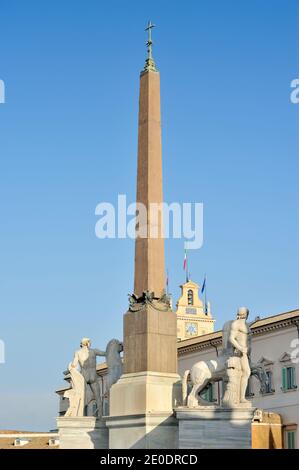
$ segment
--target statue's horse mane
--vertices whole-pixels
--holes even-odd
[[[123,349],[122,342],[117,339],[113,338],[108,343],[106,349],[106,361],[108,369],[106,385],[106,388],[109,394],[110,387],[119,379],[122,373],[122,361],[120,353]]]
[[[114,338],[108,342],[106,349],[106,360],[108,368],[111,365],[110,362],[114,362],[112,363],[115,364],[115,361],[120,362],[120,355],[119,357],[121,343],[118,339]]]
[[[113,338],[108,342],[107,346],[107,350],[114,346],[117,346],[115,345],[119,346],[120,342],[118,339],[114,338]]]

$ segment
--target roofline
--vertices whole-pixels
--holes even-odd
[[[260,335],[270,331],[273,331],[280,328],[295,326],[299,327],[299,310],[297,309],[268,317],[262,318],[256,321],[251,328],[253,336]],[[217,330],[219,331],[180,341],[177,345],[178,352],[178,356],[210,347],[221,346],[222,342],[222,330]],[[284,316],[294,313],[294,315],[284,318]]]
[[[42,432],[44,431],[39,432],[25,431],[20,431],[0,430],[0,439],[3,438],[10,438],[14,437],[19,438],[23,436],[30,437],[48,437],[52,438],[54,435],[54,437],[58,437],[58,431],[52,432],[53,431]]]

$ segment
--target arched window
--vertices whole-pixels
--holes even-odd
[[[193,290],[189,289],[188,292],[188,305],[193,305]]]

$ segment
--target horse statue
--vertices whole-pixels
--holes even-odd
[[[265,390],[268,383],[268,377],[264,369],[262,364],[251,364],[250,356],[251,352],[251,339],[252,335],[251,326],[257,321],[257,317],[253,322],[247,322],[249,315],[249,309],[246,307],[240,307],[237,311],[236,319],[225,322],[222,331],[222,353],[215,359],[207,361],[200,361],[193,365],[190,371],[185,371],[183,379],[182,390],[183,404],[189,407],[195,407],[201,404],[206,405],[210,402],[203,401],[199,394],[211,383],[218,382],[222,379],[224,386],[224,393],[222,399],[222,406],[230,408],[241,406],[251,406],[251,402],[246,399],[246,390],[250,375],[253,375],[259,379],[261,383],[261,390]],[[188,377],[190,373],[192,389],[188,397]]]
[[[109,410],[110,392],[112,385],[116,383],[122,374],[123,368],[122,358],[121,358],[120,354],[123,350],[123,343],[116,339],[111,339],[108,343],[106,347],[106,351],[105,355],[106,357],[107,373],[106,377],[104,390],[102,390],[102,402],[104,410]],[[105,403],[108,407],[106,409]]]
[[[194,364],[191,370],[186,370],[183,377],[182,386],[182,395],[183,405],[187,405],[189,407],[196,407],[200,405],[206,405],[210,403],[200,397],[200,393],[206,388],[209,383],[215,383],[226,379],[227,375],[227,357],[223,356],[220,356],[216,359],[205,361],[200,361]],[[260,381],[261,387],[261,393],[264,393],[268,384],[268,377],[264,368],[263,364],[256,363],[258,364],[251,364],[251,376],[255,376]],[[192,389],[188,396],[188,378],[190,374],[191,384],[192,382]]]
[[[106,347],[106,354],[105,352],[106,357],[107,371],[108,369],[107,376],[106,387],[106,391],[109,391],[112,385],[117,382],[122,374],[123,367],[122,360],[120,354],[123,350],[123,343],[118,340],[113,338],[108,343]]]

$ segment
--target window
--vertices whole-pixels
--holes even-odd
[[[290,449],[295,449],[295,431],[288,431],[287,434],[287,448]]]
[[[189,289],[188,292],[188,305],[193,305],[194,300],[193,299],[193,290]]]
[[[216,401],[214,397],[213,384],[209,383],[206,388],[201,392],[200,396],[203,400],[207,401],[212,402]]]
[[[252,390],[252,386],[251,379],[249,378],[247,386],[245,395],[246,395],[247,398],[249,398],[253,396],[254,396],[254,394]]]
[[[288,367],[283,367],[282,372],[282,390],[290,390],[295,389],[297,388],[295,380],[295,367],[291,366],[286,366]]]
[[[103,404],[103,415],[107,415],[105,416],[109,415],[109,403],[107,398],[105,398]]]
[[[285,448],[290,449],[295,449],[296,447],[296,429],[290,430],[287,429],[285,433]]]
[[[272,387],[272,371],[268,370],[267,369],[266,374],[268,379],[268,383],[266,385],[265,393],[273,393],[274,391],[274,389]]]

